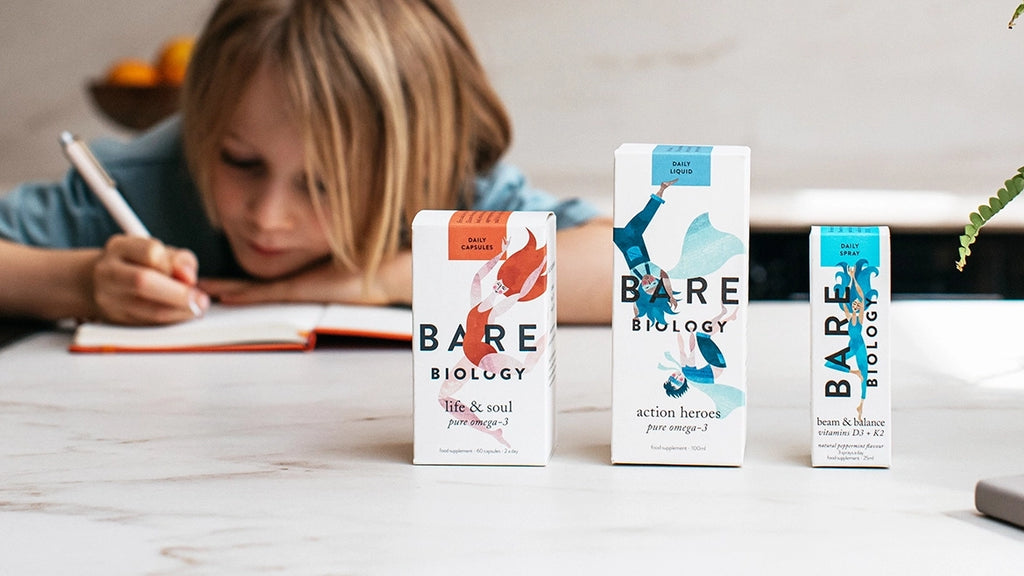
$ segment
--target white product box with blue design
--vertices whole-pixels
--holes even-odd
[[[889,232],[887,227],[814,226],[810,235],[812,467],[889,467],[891,463],[891,400],[889,327],[890,307],[890,255]]]
[[[743,462],[746,432],[746,377],[750,164],[750,149],[738,146],[677,146],[623,143],[615,152],[614,239],[613,365],[612,386],[612,462],[621,463],[740,466]]]

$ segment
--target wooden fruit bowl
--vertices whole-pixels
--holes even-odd
[[[94,80],[88,87],[94,105],[110,120],[122,127],[134,130],[143,130],[152,126],[176,112],[179,107],[180,87],[170,85],[138,86],[122,86]]]

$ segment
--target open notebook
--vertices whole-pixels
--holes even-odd
[[[203,318],[175,325],[154,327],[129,327],[86,322],[77,328],[69,349],[74,352],[171,352],[226,351],[307,350],[315,347],[317,335],[349,336],[406,341],[412,340],[412,312],[407,308],[344,305],[292,304],[272,304],[234,307],[213,305]]]

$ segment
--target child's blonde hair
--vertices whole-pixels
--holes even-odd
[[[259,67],[268,65],[279,74],[305,142],[306,170],[314,205],[322,219],[336,260],[350,269],[361,269],[371,278],[382,261],[408,243],[407,229],[417,211],[471,205],[474,176],[491,168],[508,147],[512,132],[506,111],[487,78],[453,6],[446,0],[221,0],[195,46],[184,88],[183,134],[186,157],[215,224],[217,217],[209,197],[211,167],[218,159],[230,113]]]

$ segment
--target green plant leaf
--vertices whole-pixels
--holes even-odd
[[[966,264],[966,260],[970,253],[970,249],[965,247],[960,247],[958,250],[960,256],[959,260],[955,262],[955,266],[957,270],[962,272],[963,268]]]
[[[969,222],[964,228],[964,234],[959,237],[961,247],[958,251],[960,258],[956,263],[957,270],[962,271],[971,252],[968,247],[975,242],[983,227],[1010,202],[1024,191],[1024,167],[1021,167],[1016,175],[1005,182],[1005,187],[998,190],[995,196],[990,197],[987,205],[980,205],[977,211],[969,214]],[[1020,5],[1024,10],[1024,4]]]
[[[1014,26],[1017,20],[1021,15],[1024,11],[1024,2],[1017,7],[1008,24],[1008,28],[1012,29]]]
[[[962,271],[966,263],[967,258],[971,253],[969,246],[974,243],[983,226],[988,222],[1011,201],[1024,191],[1024,166],[1020,166],[1015,175],[1005,182],[1005,187],[997,191],[996,196],[990,198],[988,206],[980,206],[978,212],[969,214],[970,222],[964,229],[964,234],[960,236],[959,260],[955,264],[958,271]],[[1024,13],[1024,2],[1020,2],[1008,23],[1008,28],[1012,29],[1017,21]]]
[[[1005,186],[1009,193],[1014,197],[1020,194],[1020,193],[1024,187],[1024,177],[1018,174],[1018,175],[1006,181]]]

